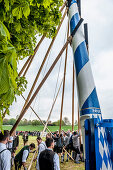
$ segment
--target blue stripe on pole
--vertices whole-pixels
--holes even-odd
[[[80,19],[79,14],[77,13],[74,15],[73,16],[71,19],[70,24],[71,28],[70,26],[71,33],[72,33],[78,23]]]
[[[90,108],[92,109],[89,108],[87,109],[81,110],[80,112],[80,116],[87,115],[88,115],[92,114],[92,118],[94,118],[93,114],[94,116],[94,114],[98,115],[96,114],[101,115],[101,110],[96,108]],[[101,119],[100,118],[100,120],[101,120]]]
[[[96,90],[96,88],[94,88],[94,90],[92,92],[83,105],[81,109],[83,109],[93,107],[100,108],[100,107],[97,95]]]
[[[86,44],[85,46],[85,41],[83,41],[77,48],[75,52],[74,57],[75,61],[74,59],[75,62],[76,70],[77,77],[80,71],[83,67],[89,60],[88,53],[87,54],[87,49],[85,48]]]
[[[77,1],[76,0],[72,0],[70,4],[69,5],[69,9],[70,7],[73,3],[77,3]]]

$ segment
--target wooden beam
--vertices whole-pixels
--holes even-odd
[[[28,103],[23,110],[20,115],[16,122],[12,128],[10,132],[10,134],[12,134],[14,130],[15,130],[19,123],[22,118],[28,109],[38,93],[45,82],[52,71],[56,64],[60,58],[62,54],[68,45],[72,40],[72,36],[70,36],[61,50],[56,58],[48,71],[41,82],[37,88],[35,92],[31,98]]]
[[[58,91],[54,100],[49,114],[45,125],[43,130],[42,135],[43,137],[43,133],[44,133],[46,128],[51,116],[53,109],[55,104],[60,91],[62,83],[64,78],[63,78],[60,84]]]
[[[21,76],[22,73],[23,73],[23,71],[25,70],[24,75],[23,76],[25,76],[35,56],[36,52],[38,51],[39,47],[40,46],[46,35],[43,35],[34,50],[34,54],[30,56],[29,57],[25,63],[20,72],[19,72],[19,77]],[[26,68],[26,66],[28,67]],[[25,70],[25,68],[27,69]],[[28,66],[27,66],[28,65]]]
[[[62,6],[60,10],[60,11],[64,11],[63,10],[67,3],[67,0],[66,0]]]
[[[46,35],[44,34],[37,45],[34,51],[34,53],[31,58],[31,60],[30,60],[28,65],[23,75],[24,78],[26,74],[35,56],[39,48],[39,47],[44,39]]]
[[[63,84],[62,97],[61,106],[60,117],[60,121],[59,134],[61,133],[62,117],[63,109],[64,96],[65,84],[66,71],[67,63],[67,59],[68,45],[66,48],[65,64],[64,69],[64,77]],[[69,23],[68,21],[68,26],[67,37],[68,39],[69,33]]]
[[[75,75],[74,64],[74,60],[73,62],[73,76],[72,89],[72,131],[74,131],[74,91],[75,79]]]

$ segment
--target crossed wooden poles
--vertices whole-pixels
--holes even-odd
[[[65,17],[67,13],[68,9],[67,7],[64,13],[60,23],[57,29],[57,31],[56,35],[52,40],[48,49],[45,56],[39,69],[33,84],[29,93],[26,100],[22,94],[23,99],[24,98],[25,102],[24,106],[23,107],[19,117],[16,122],[12,128],[10,132],[11,135],[16,128],[29,107],[30,107],[38,118],[42,123],[44,125],[43,121],[40,118],[31,106],[30,106],[36,96],[48,77],[52,71],[54,67],[60,58],[65,49],[66,49],[66,59],[67,57],[67,49],[68,43],[70,43],[72,39],[72,36],[68,37],[67,41],[56,58],[49,70],[45,76],[42,81],[37,88],[34,94],[32,95],[32,94],[33,91],[39,77],[43,67],[45,63],[51,48],[52,48],[53,45],[57,35],[59,31]],[[44,39],[46,35],[43,35],[39,42],[34,51],[34,55],[30,56],[25,63],[23,67],[19,73],[19,76],[21,76],[23,72],[23,77],[24,76],[25,76],[34,58],[36,53],[39,48],[40,45]],[[62,122],[62,116],[63,100],[65,84],[65,79],[66,65],[66,61],[65,63],[65,68],[63,82],[63,87],[62,100],[61,111],[60,118],[60,122]],[[66,4],[66,2],[65,2],[61,9],[61,11],[63,10]],[[54,103],[52,107],[53,109],[53,107],[55,103],[56,99],[55,99]],[[61,132],[61,124],[60,127],[59,131]],[[50,114],[52,113],[52,109],[51,108]],[[68,34],[69,36],[69,32],[68,30]],[[57,98],[58,94],[57,94],[56,98]],[[49,117],[48,119],[49,121],[50,116]],[[60,91],[59,89],[58,91]],[[31,94],[32,96],[31,98]]]

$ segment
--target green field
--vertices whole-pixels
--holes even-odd
[[[65,161],[64,162],[60,164],[60,170],[85,170],[85,166],[83,162],[79,162],[81,163],[79,164],[74,163],[72,160],[69,160],[69,162],[66,162],[66,158],[65,156]],[[33,136],[29,136],[29,139],[28,144],[32,143],[33,141],[36,145],[37,147],[36,137],[35,136],[31,137]],[[17,154],[19,151],[23,146],[23,141],[21,136],[19,136],[20,141],[19,142],[19,146],[16,152]],[[28,168],[32,159],[33,155],[33,153],[30,153],[28,159],[26,163],[26,167]],[[31,169],[32,170],[36,170],[36,167],[35,169],[36,165],[36,162],[33,162]],[[13,170],[15,170],[14,166],[12,169]],[[23,170],[23,168],[20,169]],[[36,155],[35,158],[37,155],[36,153]]]
[[[16,130],[19,131],[43,131],[44,126],[40,125],[41,126],[35,126],[29,125],[27,126],[18,126]],[[49,128],[51,132],[56,132],[54,131],[59,130],[59,126],[48,126],[48,128]],[[6,130],[11,130],[12,126],[7,125],[3,125],[3,129]],[[72,127],[70,126],[62,126],[62,129],[65,131],[67,131],[69,128],[71,131]],[[75,131],[77,128],[77,126],[75,126],[74,129]]]

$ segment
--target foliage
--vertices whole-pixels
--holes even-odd
[[[42,125],[42,123],[38,120],[28,120],[24,118],[24,119],[21,120],[19,124],[19,126],[34,125],[32,126]],[[13,118],[9,119],[6,119],[6,117],[3,121],[3,125],[14,125],[14,124],[16,121],[17,120]],[[59,120],[55,122],[51,122],[51,120],[48,124],[48,126],[59,126],[60,124],[60,120]],[[62,119],[62,126],[66,126],[66,124]],[[45,125],[46,122],[47,121],[43,121]]]
[[[71,124],[68,118],[66,117],[64,117],[63,120],[66,126],[67,125],[71,125]]]
[[[55,35],[56,31],[56,27],[59,23],[60,21],[61,13],[59,12],[59,8],[62,4],[63,0],[0,0],[0,121],[1,119],[0,127],[2,124],[2,115],[7,108],[7,113],[9,113],[8,107],[9,109],[9,107],[16,98],[16,95],[19,95],[25,90],[27,81],[23,78],[18,77],[17,66],[17,62],[21,59],[25,58],[25,57],[33,54],[33,50],[36,44],[36,35],[41,35],[45,34],[48,37],[52,37]]]
[[[38,120],[33,120],[32,123],[33,126],[40,125],[41,125],[41,122]]]
[[[59,120],[55,122],[53,122],[54,127],[55,126],[59,126],[60,124],[60,120]],[[66,125],[64,121],[62,119],[62,121],[61,125],[64,126]]]

